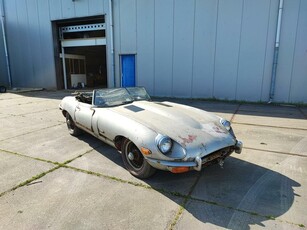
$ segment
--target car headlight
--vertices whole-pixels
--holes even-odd
[[[221,119],[220,121],[223,126],[229,131],[230,131],[231,127],[231,123],[227,120],[225,119]]]
[[[160,151],[164,154],[168,153],[171,149],[173,144],[171,139],[169,137],[161,135],[160,133],[156,138],[156,142],[158,147]]]

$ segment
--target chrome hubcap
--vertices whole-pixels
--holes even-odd
[[[135,145],[131,142],[126,146],[125,152],[127,161],[130,166],[135,170],[140,170],[142,167],[144,162],[144,158],[142,154]]]
[[[134,160],[134,156],[132,152],[129,152],[128,156],[129,160],[133,161]]]

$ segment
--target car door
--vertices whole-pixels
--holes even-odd
[[[79,102],[77,106],[76,107],[75,113],[75,117],[77,125],[90,132],[93,132],[92,127],[92,117],[95,111],[93,108],[94,107],[90,104]]]

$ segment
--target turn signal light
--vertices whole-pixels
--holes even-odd
[[[150,155],[151,153],[152,152],[148,149],[143,147],[141,147],[141,152],[145,155]]]
[[[175,167],[171,169],[171,172],[174,173],[181,173],[188,172],[189,171],[189,167]]]

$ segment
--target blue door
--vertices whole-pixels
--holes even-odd
[[[121,55],[121,63],[122,83],[122,87],[134,87],[135,85],[135,55]]]

